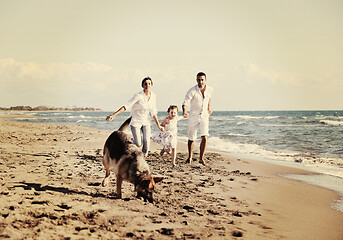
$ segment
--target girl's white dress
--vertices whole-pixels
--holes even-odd
[[[170,120],[169,116],[168,118],[170,122],[164,126],[165,130],[165,132],[160,132],[152,136],[151,139],[155,142],[160,144],[166,149],[176,148],[177,144],[177,118]]]

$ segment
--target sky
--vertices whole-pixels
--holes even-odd
[[[187,90],[196,84],[196,74],[201,71],[207,73],[207,84],[214,88],[211,104],[213,111],[286,110],[343,110],[343,0],[200,0],[196,1],[182,0],[97,0],[0,0],[0,108],[20,105],[62,107],[93,107],[108,111],[115,111],[140,90],[143,77],[150,76],[154,84],[152,91],[157,95],[157,109],[164,112],[172,103],[181,106]]]

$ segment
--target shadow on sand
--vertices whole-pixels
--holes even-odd
[[[33,189],[36,191],[50,191],[68,194],[75,194],[89,196],[94,197],[98,197],[112,199],[117,199],[117,197],[114,192],[114,196],[109,196],[102,193],[97,192],[95,193],[89,193],[85,191],[82,191],[74,190],[64,187],[60,187],[50,186],[48,185],[42,186],[42,184],[36,183],[20,182],[18,183],[22,185],[17,185],[13,186],[14,188],[21,187],[25,190],[29,190]],[[92,186],[96,186],[100,184],[92,184]]]

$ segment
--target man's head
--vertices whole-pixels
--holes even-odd
[[[203,72],[199,72],[197,75],[197,79],[196,77],[198,87],[202,89],[203,88],[206,86],[206,74]]]

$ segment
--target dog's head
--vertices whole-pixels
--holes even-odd
[[[151,203],[153,203],[153,196],[155,184],[163,180],[163,177],[151,177],[141,181],[135,188],[135,191],[137,191],[137,197],[142,197],[147,200]]]

